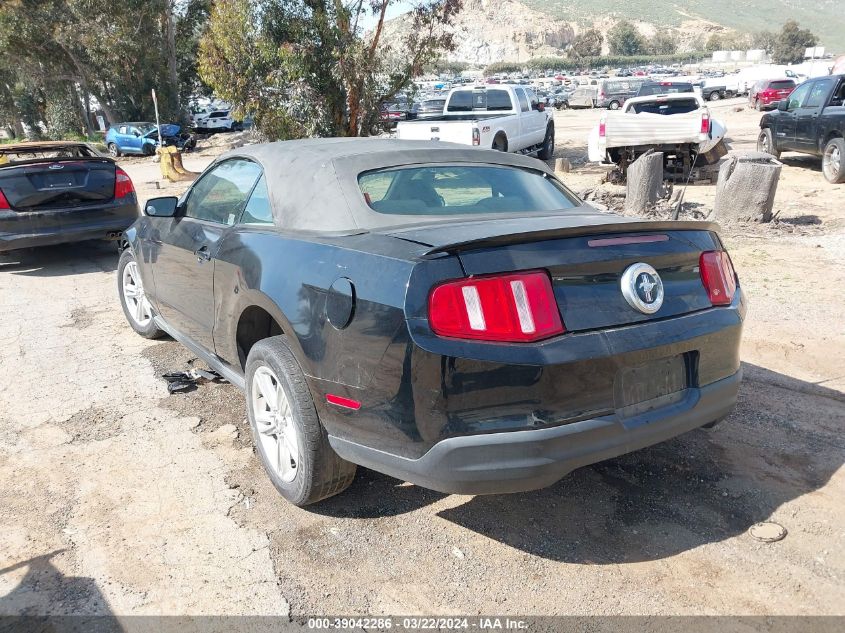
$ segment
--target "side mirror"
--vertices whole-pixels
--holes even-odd
[[[135,137],[139,137],[141,136],[140,132],[136,131],[134,131],[133,134]]]
[[[788,106],[789,102],[788,99],[783,99],[777,102],[777,109],[780,111],[788,111]]]
[[[148,200],[144,208],[145,215],[153,217],[174,217],[178,204],[178,197],[160,197]]]
[[[534,109],[540,112],[543,112],[545,108],[545,104],[541,102],[537,102],[532,104]]]

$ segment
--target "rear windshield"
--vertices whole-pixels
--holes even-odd
[[[654,102],[640,103],[631,106],[631,111],[637,114],[644,113],[648,113],[665,115],[682,114],[692,112],[699,109],[699,105],[696,99],[674,99],[663,101],[659,100]]]
[[[361,174],[358,179],[360,188],[370,207],[380,213],[394,215],[428,215],[437,216],[503,213],[526,213],[561,210],[579,206],[580,201],[555,180],[538,171],[502,166],[448,166],[444,165],[380,170]]]
[[[783,80],[781,81],[771,81],[768,88],[776,90],[795,88],[795,84],[793,80]]]
[[[669,94],[689,92],[694,92],[693,85],[690,83],[682,83],[674,82],[676,83],[643,84],[638,91],[638,96],[645,96],[659,94]]]
[[[508,111],[512,109],[510,97],[506,90],[496,89],[481,89],[477,90],[463,90],[454,92],[450,97],[447,110],[450,112],[471,111],[485,110],[486,111]]]

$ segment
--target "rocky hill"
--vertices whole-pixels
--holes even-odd
[[[679,52],[693,50],[715,32],[778,30],[786,19],[793,17],[820,36],[823,44],[835,50],[845,51],[845,15],[840,0],[688,0],[681,1],[637,0],[464,0],[464,9],[456,20],[455,29],[458,48],[448,58],[483,65],[499,61],[521,62],[537,56],[561,56],[578,32],[595,26],[606,33],[620,18],[632,21],[645,36],[652,36],[658,29],[671,31],[679,45]],[[387,23],[386,37],[398,37],[408,26],[401,16]]]

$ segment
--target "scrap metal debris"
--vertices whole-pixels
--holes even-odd
[[[194,391],[197,387],[197,383],[210,382],[222,382],[225,380],[215,371],[193,368],[187,371],[177,371],[167,372],[161,375],[168,382],[168,390],[170,394],[179,393],[184,393]]]

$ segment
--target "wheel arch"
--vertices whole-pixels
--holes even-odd
[[[825,134],[821,136],[821,141],[819,147],[820,153],[823,153],[828,143],[832,140],[838,138],[843,138],[843,132],[837,129],[831,129]]]
[[[241,369],[245,369],[247,357],[251,348],[259,341],[274,336],[291,333],[293,330],[289,322],[275,303],[268,297],[260,292],[252,292],[249,297],[239,315],[235,326],[232,331],[234,350],[237,356],[237,361]],[[295,336],[290,338],[289,343],[296,356],[301,360],[301,349]]]

